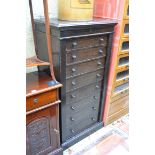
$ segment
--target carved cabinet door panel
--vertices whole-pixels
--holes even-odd
[[[26,130],[26,147],[27,155],[45,155],[50,152],[59,147],[59,140],[58,121],[58,105],[54,105],[54,106],[48,108],[31,114],[29,115],[27,115],[26,122],[27,123]]]

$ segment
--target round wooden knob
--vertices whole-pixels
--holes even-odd
[[[32,101],[36,104],[38,103],[38,99],[36,98]]]
[[[74,118],[73,117],[69,118],[72,120],[70,121],[74,121]]]
[[[76,96],[72,94],[71,97],[73,98],[77,97]]]
[[[98,97],[94,96],[94,99],[97,100],[97,98]]]
[[[75,132],[72,128],[71,131],[73,134]]]
[[[76,55],[72,55],[72,58],[75,59],[78,57]]]
[[[102,38],[100,38],[100,42],[103,42],[105,40]]]
[[[102,75],[98,74],[95,76],[99,77]]]
[[[101,55],[103,52],[103,50],[100,49],[99,52]]]
[[[71,106],[71,109],[74,110],[75,110],[75,107]]]
[[[99,87],[100,86],[96,85],[96,88],[99,89]]]
[[[74,68],[72,68],[72,72],[76,72],[76,69]]]
[[[72,80],[72,85],[76,86],[75,85],[77,84],[73,81]]]
[[[94,117],[91,118],[93,122],[95,119]]]
[[[99,67],[102,63],[101,62],[97,62],[97,64]]]
[[[73,42],[72,45],[73,47],[77,46],[77,42]]]
[[[96,107],[92,107],[93,110],[96,110]]]

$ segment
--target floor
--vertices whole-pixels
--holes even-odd
[[[129,146],[128,142],[129,128],[129,115],[126,115],[115,122],[99,130],[81,141],[77,143],[71,147],[64,151],[63,155],[124,155],[129,154]]]

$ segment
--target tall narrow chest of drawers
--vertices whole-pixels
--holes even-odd
[[[50,24],[51,26],[53,57],[54,70],[57,80],[61,82],[63,86],[60,92],[60,96],[62,103],[60,109],[61,145],[65,149],[97,130],[103,126],[102,118],[103,112],[104,102],[106,90],[110,57],[111,53],[111,47],[114,28],[116,21],[112,20],[108,20],[94,19],[93,21],[85,22],[74,22],[60,21],[52,19]],[[47,60],[47,52],[44,19],[39,19],[35,21],[35,29],[37,36],[37,45],[38,57],[43,60]],[[44,67],[39,67],[40,70],[48,71],[48,68]]]

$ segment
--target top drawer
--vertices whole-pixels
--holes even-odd
[[[58,95],[57,90],[52,90],[44,93],[39,94],[29,97],[26,98],[26,111],[29,111],[40,107],[56,101],[58,98],[57,93]]]
[[[104,36],[97,36],[93,37],[95,36],[89,37],[85,37],[79,38],[69,39],[67,42],[66,47],[66,51],[69,51],[77,49],[81,49],[87,47],[102,46],[106,46],[107,44],[107,37],[108,39],[107,35],[102,35]]]

